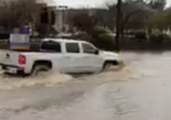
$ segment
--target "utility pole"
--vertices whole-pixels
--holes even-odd
[[[62,14],[62,32],[66,32],[64,31],[65,27],[66,22],[65,24],[66,20],[66,14],[65,16],[66,11],[68,8],[68,6],[66,6],[62,5],[57,7],[61,10]]]
[[[120,44],[119,44],[121,39],[122,27],[122,0],[118,0],[117,3],[117,13],[116,17],[117,15],[116,22],[116,32],[115,45],[117,51],[119,52],[120,50]]]
[[[48,9],[48,36],[49,36],[51,32],[52,22],[52,11],[50,7]]]

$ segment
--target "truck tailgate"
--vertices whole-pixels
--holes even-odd
[[[18,52],[6,50],[1,50],[0,53],[0,64],[2,64],[14,66],[18,66],[18,57],[20,53]]]

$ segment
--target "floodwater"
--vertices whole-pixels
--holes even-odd
[[[57,82],[52,82],[53,81],[57,81],[57,75],[52,75],[53,77],[46,75],[46,77],[42,77],[42,79],[47,79],[47,81],[39,83],[28,85],[30,86],[16,86],[12,84],[13,87],[10,89],[0,89],[0,120],[69,120],[171,120],[171,113],[170,115],[171,108],[171,52],[164,52],[162,53],[121,53],[126,65],[122,70],[118,71],[110,71],[103,73],[95,75],[84,76],[79,78],[71,79],[68,75],[66,78],[70,78],[68,82],[57,84]],[[4,88],[6,84],[2,78],[0,82],[0,88]],[[35,78],[31,78],[31,82],[34,82]],[[53,83],[49,86],[49,80]],[[48,82],[48,86],[42,86],[42,84],[47,85]],[[60,80],[65,79],[65,78],[60,78]],[[29,77],[27,80],[24,81],[29,81]],[[22,80],[19,80],[19,84]],[[3,86],[1,83],[3,80]]]
[[[4,72],[1,72],[0,77],[0,90],[11,90],[23,87],[29,87],[37,85],[44,85],[46,87],[52,87],[57,84],[62,83],[64,83],[69,81],[73,79],[75,79],[71,76],[66,74],[62,74],[57,72],[52,71],[48,73],[44,73],[37,75],[39,76],[33,77],[28,77],[16,76],[6,75],[2,73]]]

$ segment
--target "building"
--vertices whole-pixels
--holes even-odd
[[[73,30],[73,26],[72,21],[74,17],[75,16],[81,14],[88,14],[90,16],[94,15],[98,15],[98,13],[104,14],[108,11],[106,9],[90,8],[85,8],[75,9],[67,8],[67,6],[62,6],[62,8],[57,7],[56,12],[56,22],[54,26],[55,29],[59,32],[66,32],[71,30],[72,28]]]

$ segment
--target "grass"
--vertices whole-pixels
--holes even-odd
[[[4,40],[0,40],[0,49],[9,49],[9,45],[8,41]]]

